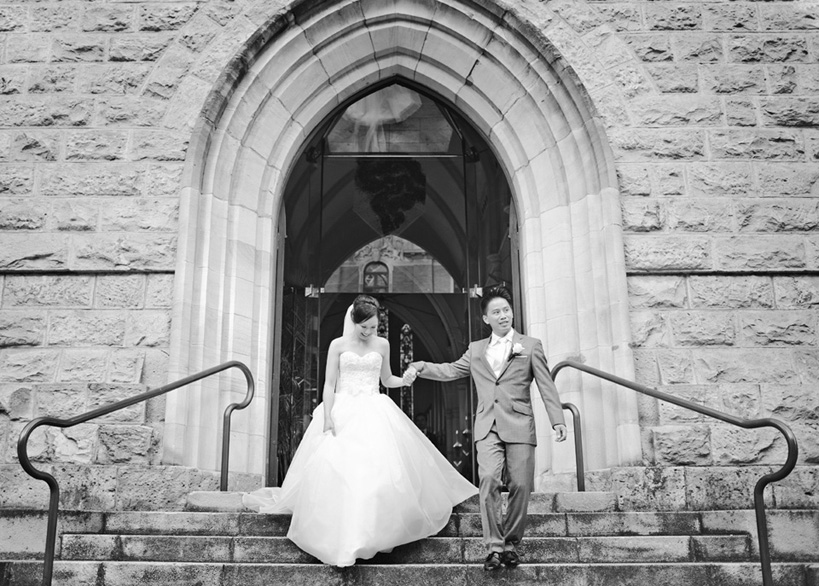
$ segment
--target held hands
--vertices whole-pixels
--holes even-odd
[[[558,442],[564,442],[567,438],[567,427],[563,424],[558,424],[553,427],[556,434],[555,441]]]
[[[420,361],[411,363],[405,372],[403,376],[403,382],[404,386],[408,386],[412,385],[418,376],[420,372],[424,369],[424,363]]]
[[[411,365],[406,370],[403,375],[403,386],[411,386],[414,382],[417,377],[418,373],[415,367]]]

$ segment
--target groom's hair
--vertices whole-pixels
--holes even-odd
[[[480,303],[482,314],[486,314],[487,307],[490,302],[491,301],[496,298],[501,298],[507,301],[510,307],[512,307],[512,297],[507,288],[501,285],[493,285],[484,290]]]

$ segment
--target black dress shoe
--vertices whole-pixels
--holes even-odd
[[[488,571],[492,571],[502,567],[501,554],[497,552],[490,552],[485,561],[483,566],[484,570]]]
[[[504,551],[501,555],[501,560],[504,565],[510,568],[516,567],[520,564],[520,560],[519,556],[516,551]]]

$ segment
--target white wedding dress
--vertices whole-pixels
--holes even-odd
[[[382,551],[436,534],[445,526],[455,505],[476,494],[479,490],[459,474],[424,435],[387,395],[378,393],[382,357],[376,351],[360,356],[347,350],[339,356],[339,374],[332,414],[337,434],[323,433],[324,405],[317,406],[280,489],[262,489],[244,496],[245,505],[264,513],[293,513],[287,536],[303,550],[329,565],[350,566],[358,559],[367,559]]]

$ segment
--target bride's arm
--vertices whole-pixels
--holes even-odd
[[[331,431],[335,433],[334,426],[334,422],[331,415],[335,397],[335,390],[339,366],[339,349],[336,340],[332,341],[328,350],[325,378],[325,382],[323,390],[324,420],[324,427],[323,431]]]
[[[403,379],[392,374],[389,361],[390,357],[390,351],[389,342],[381,337],[383,343],[379,349],[382,357],[380,378],[383,385],[388,388],[394,388],[403,386]]]

